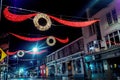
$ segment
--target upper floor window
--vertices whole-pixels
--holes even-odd
[[[84,51],[84,40],[82,39],[78,40],[77,42],[79,46],[79,51]]]
[[[69,47],[65,47],[64,49],[64,53],[66,57],[67,56],[70,54]]]
[[[52,55],[52,60],[55,60],[55,54]]]
[[[111,10],[113,11],[107,13],[106,16],[108,24],[109,25],[111,25],[113,23],[117,23],[118,21],[118,19],[116,9]]]
[[[106,18],[107,18],[108,25],[111,25],[112,23],[112,17],[110,12],[106,14]]]
[[[90,26],[89,29],[89,36],[91,36],[95,34],[96,33],[95,24],[94,24]]]
[[[107,36],[105,36],[106,44],[108,48],[110,46],[109,41],[109,37]]]
[[[109,34],[105,36],[106,43],[107,47],[109,47],[113,45],[119,44],[120,42],[120,35],[119,31],[115,31],[115,32]]]
[[[99,44],[97,40],[93,40],[95,41],[92,41],[87,44],[88,52],[90,53],[99,51]]]
[[[63,50],[61,50],[57,52],[59,56],[59,58],[65,57],[64,56]]]
[[[117,14],[116,9],[113,9],[112,12],[113,21],[116,23],[117,22],[118,22]]]
[[[71,45],[71,49],[72,53],[80,52],[79,51],[79,46],[77,42],[77,41]]]

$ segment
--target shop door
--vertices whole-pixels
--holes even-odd
[[[73,76],[72,73],[72,61],[69,61],[67,64],[68,72],[68,76],[70,76],[68,77]]]

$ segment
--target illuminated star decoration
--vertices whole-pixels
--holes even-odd
[[[79,22],[65,20],[59,18],[49,15],[48,15],[50,18],[62,24],[66,25],[70,27],[77,27],[75,28],[85,27],[91,25],[96,22],[100,20],[96,20],[84,21],[77,21]],[[6,7],[3,12],[4,15],[6,19],[7,19],[14,22],[20,22],[28,19],[37,15],[38,14],[42,14],[39,12],[40,13],[35,13],[24,15],[20,15],[14,14],[10,12],[9,12],[8,8],[10,7]]]

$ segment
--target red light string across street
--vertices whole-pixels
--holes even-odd
[[[78,22],[73,21],[69,21],[58,18],[50,15],[48,15],[49,17],[60,23],[64,25],[66,25],[70,27],[79,27],[77,28],[81,27],[85,27],[91,25],[96,22],[100,20],[96,20],[84,21],[76,21]],[[37,14],[41,14],[39,13],[41,12],[37,13],[38,12],[34,13],[23,15],[14,14],[9,11],[9,7],[6,7],[3,12],[4,15],[6,19],[7,19],[14,22],[20,22],[28,19],[37,15]]]
[[[47,36],[38,38],[34,38],[22,36],[17,34],[12,33],[8,33],[22,40],[29,41],[33,41],[31,42],[36,41],[38,41],[46,39],[48,37],[50,36]],[[62,39],[55,37],[55,39],[62,43],[68,43],[69,41],[68,36],[66,39]]]
[[[47,52],[47,50],[41,50],[40,52],[36,52],[30,51],[20,50],[24,52],[24,53],[33,54],[41,54]],[[18,51],[21,51],[19,50],[11,52],[7,50],[7,52],[6,50],[7,55],[13,55],[17,54]]]

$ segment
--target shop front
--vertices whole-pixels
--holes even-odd
[[[120,57],[120,48],[118,45],[117,47],[113,47],[106,50],[105,50],[95,53],[88,55],[87,54],[84,58],[85,62],[85,66],[87,78],[91,79],[92,80],[119,80],[120,74],[120,59],[119,61]]]

